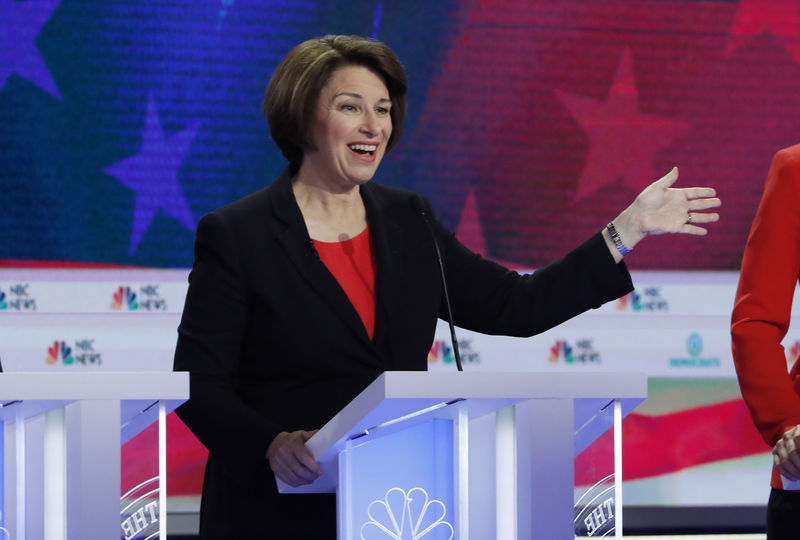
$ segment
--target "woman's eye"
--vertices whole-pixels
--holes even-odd
[[[388,108],[384,107],[379,107],[376,109],[376,113],[380,115],[384,115],[389,114],[390,110]]]
[[[356,107],[354,105],[348,104],[344,104],[341,106],[341,110],[351,112],[356,111]]]

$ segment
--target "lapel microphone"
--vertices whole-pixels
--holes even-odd
[[[463,371],[454,325],[443,260],[438,242],[427,212],[424,201],[420,195],[414,194],[410,199],[410,203],[413,209],[424,221],[430,233],[436,252],[439,267],[449,322],[449,325],[454,356],[458,371]]]

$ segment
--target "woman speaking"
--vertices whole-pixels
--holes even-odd
[[[370,182],[383,158],[400,140],[406,109],[407,79],[402,65],[386,44],[354,36],[328,36],[299,43],[279,64],[268,85],[263,106],[273,139],[290,163],[282,175],[264,189],[206,215],[198,224],[193,267],[176,350],[174,369],[190,372],[191,398],[177,412],[209,451],[201,504],[201,538],[336,538],[334,495],[278,495],[273,474],[293,486],[314,482],[322,470],[303,444],[380,373],[390,370],[425,370],[438,318],[448,319],[434,237],[441,253],[455,324],[481,333],[530,337],[633,290],[623,258],[645,236],[666,233],[706,234],[703,224],[718,220],[718,214],[704,211],[721,205],[712,188],[671,188],[678,175],[676,168],[648,187],[606,227],[558,261],[529,275],[520,275],[469,251],[435,217],[431,206],[417,194]]]

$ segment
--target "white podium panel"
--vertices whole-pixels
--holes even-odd
[[[621,418],[647,397],[647,375],[638,373],[601,373],[589,378],[579,374],[551,373],[462,373],[388,372],[381,375],[306,443],[326,472],[313,484],[295,489],[277,481],[283,493],[337,492],[340,539],[419,538],[442,540],[495,537],[505,539],[528,538],[548,540],[573,537],[576,532],[593,536],[621,535]],[[598,443],[611,448],[592,449],[592,471],[580,471],[598,478],[591,492],[575,493],[575,457]]]
[[[423,538],[433,540],[450,540],[454,533],[454,497],[453,436],[452,421],[435,419],[402,430],[386,437],[381,437],[362,444],[355,443],[340,454],[341,488],[339,538],[385,539],[390,538]]]
[[[125,522],[120,515],[120,445],[155,421],[163,422],[165,414],[190,397],[188,373],[161,372],[157,373],[94,373],[0,373],[0,419],[3,423],[4,445],[4,524],[10,537],[15,539],[126,538]],[[160,517],[160,538],[166,538],[165,507],[166,485],[164,468],[159,471],[159,505],[152,508],[152,515]],[[159,453],[165,456],[165,438],[160,438]]]

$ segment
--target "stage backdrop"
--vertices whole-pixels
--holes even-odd
[[[800,141],[800,0],[621,0],[604,2],[567,0],[442,0],[437,2],[209,0],[177,1],[1,0],[0,5],[0,324],[0,358],[10,368],[40,369],[169,368],[196,223],[204,213],[269,184],[285,166],[260,113],[264,88],[279,59],[298,41],[328,33],[353,33],[381,38],[396,51],[410,76],[409,114],[401,144],[385,159],[376,181],[420,191],[431,200],[441,219],[472,249],[520,270],[542,267],[605,225],[648,183],[679,165],[681,185],[713,185],[723,199],[722,219],[705,238],[674,237],[647,240],[628,261],[636,274],[637,292],[598,312],[531,341],[499,340],[463,334],[466,369],[648,369],[652,376],[651,397],[628,422],[628,439],[639,445],[626,462],[631,502],[643,504],[762,504],[766,495],[769,459],[741,403],[730,361],[728,320],[743,248],[773,152]],[[176,423],[171,434],[174,493],[196,504],[204,450]],[[431,350],[432,369],[451,368],[446,333],[441,331]],[[41,268],[110,268],[99,274],[41,274]],[[98,306],[86,307],[83,287],[98,286]],[[137,319],[108,320],[108,310],[138,312]],[[796,332],[786,344],[790,362],[800,350]],[[139,267],[162,269],[169,274],[139,274]]]

